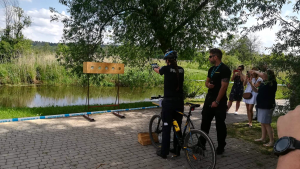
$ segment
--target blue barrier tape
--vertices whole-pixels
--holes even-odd
[[[143,107],[135,108],[126,109],[108,110],[104,111],[88,112],[81,113],[63,114],[56,115],[42,116],[30,117],[20,118],[6,119],[0,120],[0,123],[13,122],[24,121],[40,119],[47,119],[58,118],[67,117],[80,116],[84,115],[97,114],[109,112],[129,111],[132,110],[139,110],[146,109],[157,108],[160,106],[151,106],[147,107]]]

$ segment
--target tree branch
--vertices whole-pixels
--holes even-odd
[[[279,19],[292,27],[297,30],[296,26],[295,28],[294,26],[295,25],[293,25],[289,22],[281,18],[283,17],[279,16],[276,14],[276,17]]]
[[[174,29],[169,36],[170,37],[172,37],[180,30],[190,21],[191,21],[200,10],[208,4],[209,0],[205,0],[205,1],[201,3],[191,15],[187,18],[178,26],[176,26],[178,27]]]

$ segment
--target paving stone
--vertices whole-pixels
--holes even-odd
[[[75,117],[27,121],[11,123],[6,123],[0,124],[0,150],[0,168],[9,168],[17,167],[18,169],[29,168],[99,168],[127,168],[132,169],[139,168],[146,169],[150,168],[171,169],[177,169],[190,168],[182,151],[180,157],[172,158],[169,154],[168,159],[162,159],[156,155],[153,145],[143,146],[137,142],[137,136],[139,132],[148,132],[149,122],[151,117],[156,114],[160,114],[161,108],[156,109],[140,110],[124,112],[126,119],[121,119],[109,113],[92,116],[96,121],[92,123],[87,121],[82,117]],[[217,168],[225,169],[234,168],[244,169],[249,168],[275,168],[277,161],[276,157],[261,154],[256,151],[257,145],[238,139],[228,137],[225,152],[222,156],[217,156]],[[241,104],[239,115],[233,115],[233,109],[236,105],[233,104],[226,119],[227,124],[247,120],[245,105]],[[197,108],[191,117],[196,129],[200,129],[201,119],[201,109]],[[209,136],[217,147],[217,141],[215,124],[213,120]],[[260,166],[267,162],[268,166]]]

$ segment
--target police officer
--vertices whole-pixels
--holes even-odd
[[[157,150],[157,155],[165,159],[166,159],[169,152],[173,153],[178,156],[180,155],[180,148],[177,140],[174,133],[174,149],[170,151],[170,137],[171,129],[173,125],[173,119],[176,120],[181,130],[182,118],[184,117],[176,111],[183,112],[184,108],[183,92],[184,70],[183,68],[177,65],[177,52],[173,50],[167,52],[164,56],[164,61],[165,59],[167,65],[160,68],[154,68],[154,71],[159,74],[164,76],[164,98],[162,102],[162,119],[163,123],[162,136],[162,148]]]
[[[227,134],[227,130],[225,122],[226,117],[227,103],[227,98],[226,93],[228,86],[231,73],[230,69],[222,62],[222,50],[214,48],[216,49],[210,49],[210,53],[209,60],[213,66],[209,69],[207,79],[205,84],[208,89],[208,93],[207,93],[202,113],[202,117],[201,130],[208,134],[210,129],[211,122],[215,116],[217,135],[218,146],[216,152],[218,155],[223,154],[226,143],[225,141]],[[205,139],[200,138],[202,145],[205,145]]]

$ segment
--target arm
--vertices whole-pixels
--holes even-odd
[[[257,88],[260,86],[261,82],[260,80],[259,82],[257,82],[254,86]]]
[[[231,81],[234,81],[235,75],[235,73],[233,73],[233,75],[231,79]]]
[[[210,78],[208,76],[207,79],[205,82],[205,86],[208,88],[209,88],[210,80]]]
[[[210,78],[208,76],[207,79],[205,82],[205,86],[210,89],[214,88],[214,85],[212,84],[210,84]]]
[[[152,69],[157,73],[160,74],[159,72],[160,68],[160,67]]]
[[[279,139],[280,138],[284,136],[289,136],[293,137],[298,140],[300,140],[300,134],[299,129],[300,131],[300,122],[299,124],[300,116],[300,106],[299,106],[294,110],[289,112],[285,115],[278,118],[277,125],[277,130]],[[293,169],[300,168],[300,150],[294,150],[285,155],[280,156],[278,160],[277,167],[277,169]]]
[[[240,79],[243,83],[244,82],[246,77],[245,76],[244,74],[240,73]]]
[[[277,167],[277,169],[293,169],[300,168],[300,160],[299,162],[300,156],[300,150],[297,150],[290,152],[287,154],[279,157]]]
[[[267,74],[259,71],[256,71],[250,70],[251,75],[253,73],[255,73],[265,81],[265,79],[266,81],[268,77]]]
[[[229,78],[224,78],[223,80],[222,78],[221,87],[219,91],[218,95],[216,99],[217,100],[213,102],[211,106],[211,108],[218,107],[218,105],[221,100],[225,94],[229,84]]]
[[[251,86],[253,91],[257,93],[258,93],[258,91],[257,86],[256,88],[252,82],[252,80],[249,81],[249,82]]]
[[[248,77],[246,78],[245,79],[243,83],[243,86],[246,86],[248,81]]]
[[[223,97],[225,94],[229,84],[229,78],[224,78],[223,80],[222,78],[221,86],[218,96],[216,100],[218,102],[220,102]]]

